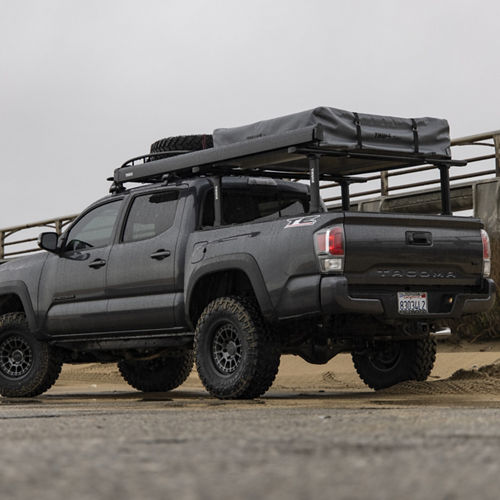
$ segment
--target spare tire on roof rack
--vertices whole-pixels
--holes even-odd
[[[151,144],[150,153],[157,153],[167,151],[191,151],[207,149],[213,147],[213,138],[211,134],[202,134],[198,135],[193,135],[177,136],[161,139]]]

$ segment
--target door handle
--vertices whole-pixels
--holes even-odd
[[[95,259],[95,260],[91,262],[88,266],[92,268],[97,269],[105,265],[106,265],[106,261],[102,259]]]
[[[418,232],[406,231],[406,240],[407,244],[411,245],[432,246],[432,233],[428,232]]]
[[[165,258],[170,256],[170,251],[168,250],[160,249],[149,256],[153,259],[157,260],[161,260]]]

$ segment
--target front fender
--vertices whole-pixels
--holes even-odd
[[[0,296],[12,294],[17,295],[20,299],[23,306],[30,331],[36,334],[37,328],[35,315],[32,303],[27,286],[23,281],[14,280],[14,281],[3,282],[0,286]]]

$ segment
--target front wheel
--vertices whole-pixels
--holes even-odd
[[[432,338],[378,343],[375,347],[358,352],[354,352],[352,356],[355,368],[360,377],[366,385],[376,390],[386,388],[407,380],[425,381],[431,373],[436,357],[436,343]]]
[[[280,360],[280,349],[275,335],[265,324],[257,307],[252,301],[238,297],[222,297],[214,300],[205,308],[198,321],[195,334],[195,347],[197,371],[203,384],[210,394],[221,399],[252,399],[265,393],[272,384],[277,373]]]
[[[46,342],[42,342],[34,338],[28,328],[25,315],[21,313],[9,313],[0,317],[0,395],[10,397],[31,397],[39,395],[46,391],[55,383],[61,371],[62,363],[56,352]]]

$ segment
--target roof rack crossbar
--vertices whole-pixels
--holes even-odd
[[[364,153],[350,150],[343,150],[327,149],[319,147],[296,147],[294,146],[287,149],[290,154],[301,154],[306,155],[315,154],[323,156],[343,157],[357,159],[368,159],[388,161],[413,163],[418,164],[432,164],[438,167],[442,165],[462,167],[467,165],[467,161],[432,157],[430,156],[413,156],[380,154],[375,152]],[[399,165],[394,168],[400,168]]]
[[[311,174],[293,171],[274,170],[272,165],[267,169],[254,170],[250,169],[241,169],[237,167],[229,167],[221,165],[213,165],[206,168],[201,168],[197,174],[205,175],[214,174],[228,176],[264,177],[279,179],[290,179],[309,180]],[[366,178],[360,177],[333,175],[329,173],[319,172],[319,180],[326,181],[336,182],[340,184],[341,182],[356,183],[364,183],[368,181]]]

